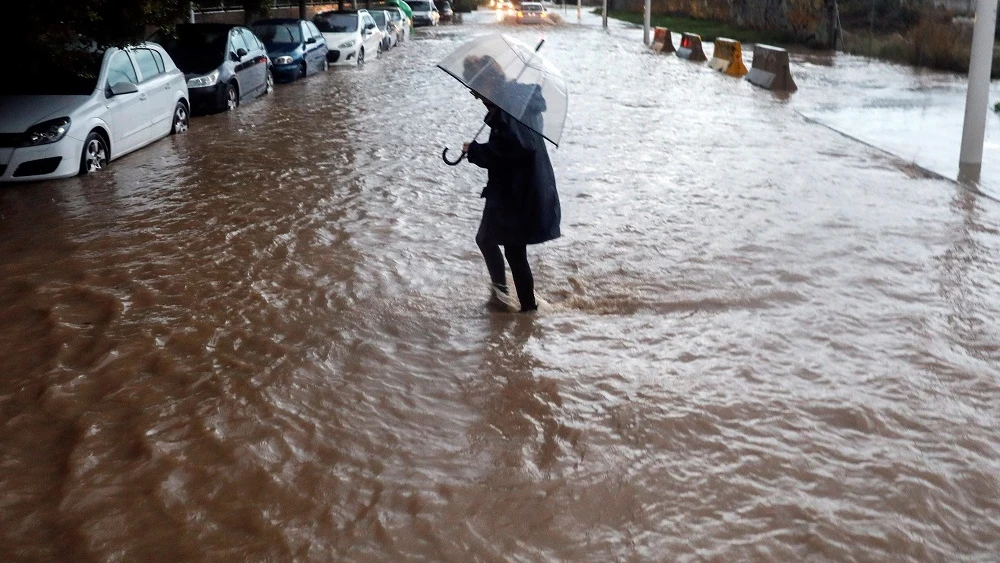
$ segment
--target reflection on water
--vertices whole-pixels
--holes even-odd
[[[942,181],[908,176],[900,162],[803,119],[794,111],[818,86],[835,84],[840,68],[814,62],[795,96],[786,100],[675,57],[656,56],[641,47],[641,29],[615,24],[604,34],[598,17],[585,13],[584,24],[547,28],[544,52],[567,78],[571,107],[562,144],[551,151],[562,197],[564,238],[529,250],[539,291],[553,306],[536,317],[496,312],[487,306],[487,278],[474,240],[485,174],[472,166],[444,167],[439,150],[466,141],[481,124],[483,107],[433,65],[468,38],[499,29],[487,16],[419,32],[414,41],[357,71],[332,72],[295,83],[232,113],[196,119],[189,135],[165,140],[116,162],[102,175],[0,190],[0,561],[505,561],[992,560],[1000,530],[997,455],[1000,228],[995,203]],[[540,29],[502,28],[528,43],[537,43]],[[890,83],[882,99],[920,99]]]

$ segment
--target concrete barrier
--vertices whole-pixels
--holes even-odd
[[[700,35],[689,33],[682,33],[682,37],[680,45],[676,52],[677,56],[696,62],[702,62],[708,60],[703,51],[702,42]]]
[[[672,36],[669,29],[661,27],[655,27],[652,47],[653,51],[669,53],[676,51],[672,42]]]
[[[717,38],[714,43],[714,52],[713,57],[709,62],[709,67],[734,77],[742,77],[748,73],[748,71],[742,59],[742,50],[741,43],[732,39],[722,38]]]
[[[755,44],[752,66],[746,79],[756,85],[770,90],[794,92],[797,88],[791,75],[790,70],[789,56],[787,50],[767,45]]]

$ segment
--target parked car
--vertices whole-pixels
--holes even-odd
[[[372,9],[370,13],[376,24],[382,36],[382,51],[388,51],[398,43],[398,36],[396,30],[388,13],[384,10],[376,10]]]
[[[540,2],[522,2],[520,7],[516,13],[516,21],[520,24],[538,24],[547,23],[548,19],[548,14]]]
[[[433,1],[429,0],[414,0],[406,3],[408,3],[412,11],[412,20],[414,26],[437,26],[440,20],[440,15],[438,10]]]
[[[448,0],[444,0],[441,7],[440,14],[440,20],[442,21],[449,22],[453,21],[454,13],[451,4]]]
[[[158,31],[152,38],[163,46],[186,76],[193,112],[198,113],[233,110],[243,102],[272,92],[274,81],[270,59],[262,42],[246,27],[227,24],[198,23],[194,24],[178,24],[172,33]]]
[[[313,22],[321,32],[326,40],[329,48],[328,61],[335,65],[363,65],[368,54],[375,53],[376,57],[380,55],[381,47],[381,34],[378,30],[377,26],[366,9],[357,10],[329,11],[315,15]]]
[[[161,45],[143,43],[126,49],[110,48],[105,51],[75,51],[67,54],[74,62],[18,69],[17,80],[4,80],[0,85],[0,182],[27,181],[66,177],[100,171],[111,161],[168,135],[188,131],[189,99],[185,77]]]
[[[397,43],[401,43],[409,38],[411,30],[410,20],[402,9],[394,6],[390,6],[385,8],[396,28],[398,36]]]
[[[318,72],[327,70],[328,66],[327,56],[328,50],[327,44],[321,33],[311,21],[298,19],[268,19],[255,22],[250,28],[263,43],[272,62],[272,71],[276,80],[293,81]]]

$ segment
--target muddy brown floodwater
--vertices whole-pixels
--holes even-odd
[[[231,114],[194,119],[190,132],[125,157],[95,177],[0,188],[0,560],[21,562],[334,561],[994,561],[1000,551],[1000,288],[1000,205],[943,181],[908,174],[905,164],[803,118],[787,100],[679,59],[645,52],[636,29],[615,24],[607,34],[589,13],[582,24],[547,29],[544,52],[568,79],[571,106],[563,143],[551,151],[563,204],[563,239],[530,250],[539,292],[552,305],[537,317],[498,313],[487,308],[487,276],[474,242],[484,174],[471,166],[445,167],[438,157],[443,146],[459,147],[479,126],[483,108],[433,65],[463,41],[500,28],[486,16],[417,33],[415,40],[359,71],[328,72],[286,87]],[[528,42],[538,39],[539,29],[507,29]]]

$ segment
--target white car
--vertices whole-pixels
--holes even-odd
[[[408,2],[412,12],[412,21],[414,26],[437,26],[440,20],[440,15],[436,6],[432,0],[412,0]]]
[[[538,24],[547,23],[548,13],[544,8],[542,3],[538,2],[522,2],[520,7],[516,13],[516,21],[520,24]]]
[[[110,48],[103,52],[75,52],[74,63],[81,57],[86,61],[75,71],[59,71],[54,68],[30,73],[32,78],[0,85],[0,182],[30,181],[74,176],[99,171],[111,161],[168,135],[187,131],[189,122],[189,99],[186,79],[165,51],[155,43],[144,43],[124,49]]]
[[[331,65],[362,65],[369,56],[379,57],[382,50],[382,34],[369,12],[363,8],[358,10],[332,11],[318,13],[312,21],[318,27],[327,43],[329,49],[327,57]]]
[[[403,11],[402,9],[394,6],[391,6],[384,8],[389,14],[394,24],[396,24],[399,35],[398,39],[398,43],[401,43],[410,37],[411,29],[411,24],[409,19]]]

